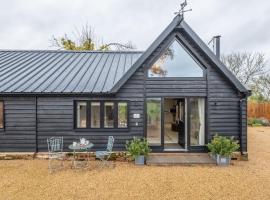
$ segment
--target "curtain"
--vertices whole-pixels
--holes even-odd
[[[200,98],[198,100],[199,119],[200,126],[199,131],[199,145],[204,145],[205,143],[205,104],[204,99]]]

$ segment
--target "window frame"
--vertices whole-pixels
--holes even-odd
[[[103,127],[101,128],[108,129],[114,129],[118,126],[116,126],[116,121],[118,124],[118,120],[116,115],[118,115],[118,110],[115,109],[117,109],[116,107],[118,104],[113,101],[107,100],[109,101],[104,101],[103,106],[103,110],[102,115]],[[112,103],[113,105],[113,124],[112,122],[113,126],[111,127],[105,127],[105,117],[106,117],[105,113],[106,109],[105,111],[105,104],[107,103]]]
[[[198,148],[203,147],[207,145],[207,134],[206,130],[207,126],[207,110],[206,112],[207,106],[206,101],[207,101],[206,97],[200,97],[194,96],[196,97],[189,97],[188,100],[189,114],[188,118],[189,122],[188,126],[190,127],[188,127],[189,133],[189,137],[188,135],[189,139],[188,138],[189,142],[189,147],[191,148],[196,147],[194,148],[198,147],[200,147]],[[204,120],[204,130],[203,128],[204,134],[204,144],[194,144],[196,145],[191,144],[191,123],[192,125],[191,116],[191,109],[192,111],[191,103],[191,99],[203,99],[204,101],[204,114],[202,116],[204,117],[203,122]]]
[[[2,121],[3,127],[0,127],[1,132],[2,131],[5,130],[5,105],[4,100],[0,100],[0,103],[4,104],[3,105],[3,111],[2,116],[3,114],[2,119]]]
[[[150,80],[165,80],[163,79],[170,80],[206,80],[206,68],[192,51],[188,49],[188,47],[182,42],[177,33],[173,33],[165,44],[161,51],[147,64],[146,73],[146,78]],[[159,59],[166,51],[172,44],[175,41],[179,43],[179,44],[190,56],[198,65],[202,70],[203,74],[203,76],[201,77],[153,77],[149,76],[149,71],[151,68]]]
[[[117,113],[116,120],[117,118],[116,122],[116,125],[117,129],[127,129],[129,126],[129,109],[128,102],[126,101],[119,101],[116,103],[117,107],[116,109],[117,109],[116,115]],[[119,105],[119,103],[126,103],[127,113],[126,115],[127,119],[126,118],[127,122],[127,127],[119,127],[119,111],[118,113],[119,109],[118,111]]]
[[[73,106],[74,110],[73,118],[74,124],[74,126],[73,126],[75,130],[85,131],[94,130],[92,131],[109,130],[114,130],[125,131],[129,130],[130,125],[129,124],[129,111],[130,107],[129,104],[129,100],[109,100],[111,99],[105,100],[96,100],[92,99],[94,100],[74,100]],[[86,128],[83,128],[77,127],[77,104],[82,102],[86,102],[87,107],[86,114],[87,112],[86,121],[87,119],[86,126],[87,124]],[[100,103],[100,127],[98,128],[92,128],[91,125],[91,104],[92,102],[97,103],[97,102]],[[127,127],[118,127],[118,103],[126,103],[127,105]],[[114,123],[113,121],[114,126],[112,127],[106,127],[104,126],[105,120],[105,103],[108,102],[112,102],[114,107],[113,111],[114,119]]]
[[[100,129],[102,124],[101,121],[101,112],[102,112],[101,110],[102,104],[101,102],[97,100],[98,101],[87,101],[87,106],[88,104],[87,111],[87,117],[88,115],[87,123],[88,123],[86,128],[90,127],[92,129]],[[99,127],[92,127],[92,103],[99,103]]]
[[[86,129],[88,126],[88,120],[89,122],[88,117],[88,102],[83,100],[79,100],[81,101],[76,101],[74,105],[74,127],[78,128],[76,129]],[[81,103],[86,103],[86,126],[85,128],[83,127],[78,127],[78,123],[77,118],[78,120],[78,114],[77,116],[78,112],[78,104]]]

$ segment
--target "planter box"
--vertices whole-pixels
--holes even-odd
[[[145,163],[145,157],[143,156],[139,156],[135,158],[135,165],[144,165]]]
[[[231,156],[226,157],[224,156],[216,155],[216,159],[218,167],[219,166],[229,166],[230,165],[231,157]]]

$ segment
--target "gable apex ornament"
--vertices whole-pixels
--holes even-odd
[[[180,15],[184,20],[184,13],[187,12],[192,11],[192,9],[189,9],[185,10],[185,8],[187,5],[187,1],[185,0],[184,2],[180,4],[180,8],[181,7],[179,11],[174,13],[176,15]]]

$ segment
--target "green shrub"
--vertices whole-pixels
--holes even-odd
[[[235,142],[233,139],[234,138],[229,138],[222,136],[218,136],[217,133],[211,141],[211,143],[207,144],[207,146],[212,155],[214,155],[218,154],[222,156],[231,156],[233,152],[234,152],[239,149],[240,146],[239,145],[236,140]]]
[[[134,136],[133,140],[129,141],[126,142],[126,148],[129,153],[130,153],[133,158],[135,158],[141,155],[147,156],[151,151],[149,144],[145,138],[142,139],[135,137]]]
[[[268,119],[264,118],[260,118],[261,122],[262,125],[265,126],[270,126],[270,123]]]
[[[251,125],[254,127],[263,126],[263,125],[259,123],[255,123]]]
[[[253,126],[262,126],[264,124],[264,120],[259,118],[249,118],[248,121],[248,125]]]
[[[247,124],[250,126],[252,126],[253,122],[253,118],[248,118]]]

